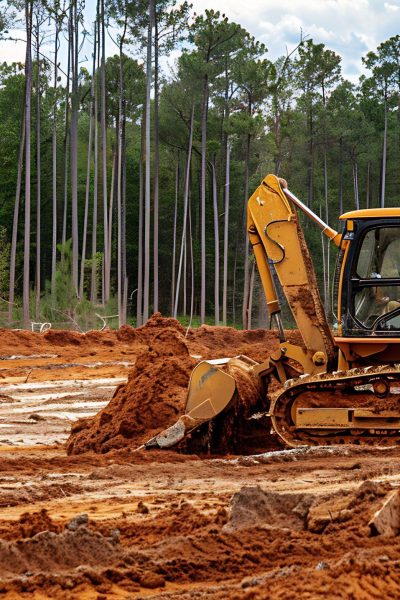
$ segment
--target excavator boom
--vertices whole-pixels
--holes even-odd
[[[296,198],[281,183],[287,183],[272,175],[268,175],[250,198],[248,205],[248,217],[247,226],[249,238],[257,263],[270,315],[280,323],[280,308],[272,274],[274,269],[303,340],[305,349],[286,343],[282,338],[281,351],[283,355],[300,363],[306,373],[322,372],[335,363],[337,354],[332,335],[327,320],[319,292],[314,269],[299,221],[293,205],[288,199]],[[339,235],[325,224],[305,206],[301,204],[304,210],[315,219],[330,239],[337,240]],[[279,329],[282,333],[283,329],[280,324]]]

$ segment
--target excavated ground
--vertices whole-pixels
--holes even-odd
[[[93,599],[148,598],[188,599],[195,598],[235,599],[400,598],[400,536],[373,535],[368,521],[392,491],[400,487],[400,452],[396,449],[344,447],[269,451],[258,438],[259,455],[205,455],[155,451],[134,452],[135,443],[154,430],[154,419],[174,418],[182,405],[188,370],[200,359],[245,354],[260,362],[278,345],[271,332],[239,332],[226,328],[204,327],[187,335],[176,322],[155,317],[144,328],[81,335],[54,331],[43,334],[0,331],[0,595],[5,598]],[[103,429],[99,428],[99,409],[103,416]],[[128,421],[135,415],[138,422],[128,426]],[[169,375],[163,386],[162,373]],[[108,440],[99,439],[107,430]],[[71,424],[76,432],[69,436]]]

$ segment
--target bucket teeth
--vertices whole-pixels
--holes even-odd
[[[186,434],[196,426],[200,424],[197,420],[193,419],[187,415],[184,415],[179,418],[177,422],[154,437],[144,444],[146,449],[157,448],[163,449],[171,447],[183,440]]]

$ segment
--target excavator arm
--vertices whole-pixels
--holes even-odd
[[[270,318],[275,320],[279,328],[281,342],[280,349],[281,357],[274,356],[275,362],[281,358],[296,360],[300,364],[304,372],[311,374],[324,371],[335,363],[337,359],[336,350],[319,292],[314,269],[294,205],[295,204],[321,227],[322,231],[335,243],[339,245],[341,236],[327,225],[287,190],[286,182],[272,175],[268,175],[250,198],[248,205],[247,229],[250,243],[253,249],[267,302]],[[273,275],[274,270],[302,337],[304,346],[300,347],[286,342],[280,316],[280,306]]]

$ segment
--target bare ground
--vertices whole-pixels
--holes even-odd
[[[128,329],[118,334],[111,332],[85,337],[55,334],[51,339],[37,334],[16,333],[12,339],[2,331],[0,371],[0,529],[0,594],[6,598],[79,598],[100,600],[126,598],[306,599],[325,598],[400,598],[400,538],[371,534],[369,519],[382,505],[388,493],[400,487],[400,452],[396,449],[370,449],[347,447],[270,451],[248,456],[200,456],[157,451],[135,452],[131,446],[101,454],[90,452],[67,456],[64,443],[71,427],[79,417],[93,415],[107,404],[116,386],[125,381],[141,351],[148,350],[144,332],[141,338]],[[245,353],[260,361],[275,344],[270,334],[233,332],[225,329],[205,328],[187,341],[192,355],[208,357]]]

